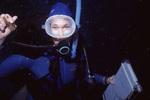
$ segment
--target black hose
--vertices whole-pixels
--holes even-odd
[[[41,49],[40,48],[46,49],[50,48],[48,49],[55,47],[52,45],[32,45],[19,42],[13,41],[12,42],[13,44],[25,47],[33,48],[37,48]]]

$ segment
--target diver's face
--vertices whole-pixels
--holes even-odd
[[[70,21],[68,21],[65,19],[57,19],[53,21],[50,28],[51,28],[52,33],[56,35],[62,36],[70,32],[71,30],[71,26],[69,22]],[[65,38],[55,38],[53,39],[55,44],[58,44],[60,40],[67,39]]]
[[[71,26],[69,22],[67,20],[63,19],[57,19],[53,21],[51,25],[51,30],[53,34],[60,36],[62,36],[70,32],[71,30]]]

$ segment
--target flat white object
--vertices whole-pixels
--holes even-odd
[[[138,80],[135,74],[129,61],[127,60],[122,63],[121,64],[121,65],[118,71],[115,76],[114,81],[114,85],[109,84],[105,91],[104,90],[103,96],[103,100],[127,100],[134,99],[141,91],[142,93],[142,88],[138,81]]]

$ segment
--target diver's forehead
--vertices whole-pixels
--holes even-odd
[[[70,26],[70,22],[68,20],[64,19],[55,19],[52,23],[51,25],[58,24],[69,24]]]

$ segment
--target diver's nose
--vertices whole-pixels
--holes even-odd
[[[61,27],[59,30],[59,34],[57,35],[62,36],[64,35],[63,29]]]

